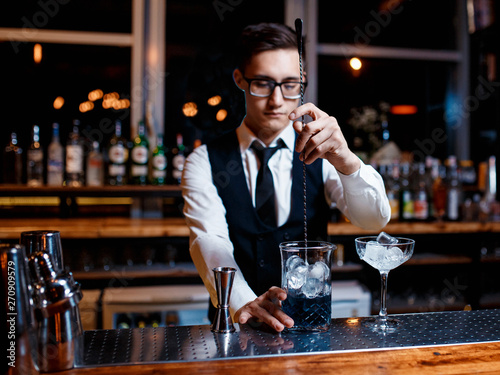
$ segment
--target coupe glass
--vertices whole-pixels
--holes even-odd
[[[355,238],[356,250],[360,258],[379,271],[381,278],[381,302],[379,316],[376,318],[370,318],[365,321],[366,325],[376,331],[389,332],[395,331],[398,324],[398,320],[394,318],[388,318],[387,311],[387,282],[389,271],[397,267],[412,257],[415,241],[407,238],[396,237],[397,243],[383,243],[377,242],[377,237],[373,236]]]

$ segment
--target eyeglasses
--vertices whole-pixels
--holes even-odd
[[[273,80],[265,79],[251,79],[246,77],[242,77],[247,81],[249,85],[249,91],[252,96],[261,97],[267,97],[271,96],[277,86],[280,87],[282,94],[285,99],[299,99],[301,95],[300,90],[300,82],[295,82],[291,81],[283,82],[279,83]],[[307,85],[307,82],[303,82],[304,89]]]

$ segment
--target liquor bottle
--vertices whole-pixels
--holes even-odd
[[[451,221],[455,221],[459,220],[460,216],[461,192],[461,185],[459,179],[458,167],[456,157],[454,156],[449,156],[447,160],[446,191],[447,189],[446,200],[446,219]]]
[[[165,148],[163,142],[163,135],[158,133],[157,139],[157,145],[153,151],[152,159],[151,162],[152,166],[151,171],[151,183],[154,185],[164,185],[166,182],[166,172],[167,164],[166,153]]]
[[[399,199],[400,199],[399,207],[400,211],[399,218],[402,221],[411,221],[414,217],[414,201],[413,192],[410,183],[410,168],[411,168],[409,163],[403,163],[401,166],[401,178]]]
[[[479,213],[478,217],[480,222],[498,221],[495,206],[499,203],[496,203],[497,198],[497,179],[496,156],[490,156],[487,161],[480,164],[478,183],[478,187],[482,194],[482,195],[478,201]]]
[[[132,319],[130,314],[122,313],[118,315],[118,316],[116,319],[116,328],[119,329],[128,329],[132,327]]]
[[[103,157],[99,149],[99,143],[96,141],[92,141],[92,150],[89,154],[87,158],[86,171],[86,186],[102,186],[104,181],[104,168]]]
[[[69,134],[66,146],[66,186],[79,187],[83,185],[84,179],[84,157],[83,140],[80,136],[79,131],[80,122],[76,118],[73,122],[73,131]]]
[[[446,166],[440,165],[437,159],[433,161],[432,172],[433,184],[432,188],[433,206],[433,212],[434,218],[440,221],[444,218],[446,210],[446,194],[447,194],[445,182],[446,176]]]
[[[157,328],[155,327],[160,327],[161,323],[161,314],[159,313],[152,313],[150,319],[150,321],[151,327]]]
[[[53,123],[52,139],[48,147],[47,168],[47,185],[52,186],[62,186],[64,179],[64,151],[63,147],[60,142],[59,129],[59,123]]]
[[[434,195],[433,187],[435,176],[433,172],[433,166],[436,159],[430,156],[426,156],[425,163],[425,183],[427,188],[428,198],[428,208],[429,212],[428,216],[429,220],[433,220],[435,216],[434,205],[434,198],[433,193]]]
[[[395,163],[391,166],[391,170],[389,174],[386,186],[386,191],[390,206],[391,206],[391,221],[395,221],[399,220],[399,190],[400,188],[399,183],[400,183],[399,178],[399,163]]]
[[[34,125],[32,132],[32,141],[30,146],[27,152],[27,185],[35,187],[36,186],[43,186],[43,156],[44,158],[43,151],[40,141],[40,129],[38,125]]]
[[[122,135],[122,125],[120,120],[116,120],[115,125],[115,132],[108,144],[108,176],[107,183],[110,185],[125,185],[127,182],[127,166],[129,155],[129,150],[127,146],[127,140]]]
[[[425,165],[424,163],[419,163],[417,167],[418,169],[418,173],[415,182],[414,205],[414,219],[421,221],[427,221],[429,218],[429,197],[430,195],[428,189],[429,183],[428,185],[427,179]]]
[[[23,150],[18,144],[17,134],[15,132],[11,132],[11,138],[9,144],[5,148],[3,154],[3,182],[7,184],[21,184],[23,177],[23,163],[22,158]]]
[[[182,134],[178,133],[176,137],[176,141],[177,145],[172,150],[172,177],[173,183],[180,184],[181,182],[182,172],[184,167],[185,157],[185,147],[183,143],[183,138]]]
[[[382,141],[382,145],[386,145],[390,140],[390,134],[388,124],[388,120],[387,111],[386,113],[385,111],[381,113],[380,118],[381,123]]]
[[[486,183],[484,195],[484,199],[487,203],[491,205],[495,201],[497,194],[497,179],[496,156],[489,156],[487,164]]]
[[[148,181],[148,171],[149,149],[149,143],[147,138],[145,134],[145,126],[143,121],[140,121],[138,127],[138,133],[134,139],[131,154],[132,163],[131,166],[131,177],[133,184],[140,185],[146,185]]]
[[[471,160],[461,160],[459,163],[459,167],[460,171],[459,175],[462,186],[467,186],[472,187],[477,186],[477,176],[473,161]]]
[[[147,315],[145,314],[136,314],[135,319],[135,327],[140,328],[145,328],[147,325]]]

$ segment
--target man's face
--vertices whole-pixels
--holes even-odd
[[[269,97],[258,97],[250,95],[248,82],[243,78],[252,79],[258,78],[263,79],[273,80],[279,83],[289,81],[300,82],[299,56],[297,50],[287,49],[278,49],[259,53],[253,56],[249,63],[246,65],[244,73],[239,70],[234,71],[234,78],[237,85],[245,91],[246,105],[247,110],[245,122],[255,135],[265,143],[268,144],[289,124],[288,114],[298,106],[299,99],[285,99],[279,87],[276,87]]]

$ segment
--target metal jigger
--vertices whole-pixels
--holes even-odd
[[[211,327],[211,331],[217,333],[227,333],[234,332],[235,330],[229,310],[229,300],[231,292],[234,276],[236,269],[228,267],[217,267],[213,269],[217,294],[218,302],[216,313],[214,321]]]

